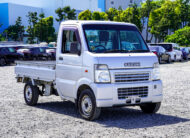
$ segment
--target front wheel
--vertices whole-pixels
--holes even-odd
[[[96,99],[93,93],[90,89],[85,89],[87,90],[83,90],[80,95],[78,99],[78,108],[79,112],[82,117],[83,118],[87,120],[91,120],[90,121],[97,119],[100,115],[101,111],[101,108],[98,108],[96,105]]]
[[[26,84],[24,88],[24,97],[26,104],[30,105],[31,106],[32,106],[36,105],[39,97],[39,90],[37,86],[33,86],[31,82],[30,82]]]
[[[157,103],[149,103],[141,105],[140,106],[141,110],[145,113],[156,113],[159,109],[161,105],[161,102]]]
[[[169,55],[167,63],[171,63],[171,57]]]
[[[162,57],[159,57],[159,64],[163,63],[162,62]]]
[[[0,66],[5,66],[6,65],[6,61],[5,58],[0,58]]]

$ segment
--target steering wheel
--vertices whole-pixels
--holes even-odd
[[[98,46],[95,46],[95,51],[100,52],[105,52],[106,50],[105,46],[100,45],[96,45]]]

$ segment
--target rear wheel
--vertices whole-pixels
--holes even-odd
[[[179,61],[182,62],[183,58],[183,57],[182,55]]]
[[[86,89],[82,91],[78,99],[78,108],[79,112],[82,117],[83,118],[87,120],[94,120],[98,118],[99,117],[101,112],[101,108],[96,107],[96,101],[95,97],[93,93],[90,89]]]
[[[174,57],[174,62],[176,62],[177,61],[176,54]]]
[[[32,106],[36,105],[39,97],[39,90],[37,86],[33,86],[31,82],[30,82],[26,84],[24,88],[24,97],[26,104],[30,105],[31,106]]]
[[[162,61],[162,57],[159,57],[159,62],[161,65]]]
[[[161,102],[157,103],[150,103],[144,104],[140,106],[141,110],[145,113],[156,113],[159,109],[161,105]]]
[[[6,61],[5,58],[0,58],[0,66],[5,66],[6,65]]]
[[[171,57],[169,55],[167,63],[171,63]]]

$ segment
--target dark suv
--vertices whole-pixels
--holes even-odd
[[[17,51],[17,52],[22,54],[23,55],[25,60],[39,60],[43,59],[47,60],[49,55],[46,53],[46,49],[49,47],[30,47],[26,48],[22,48]]]
[[[170,56],[162,46],[150,46],[149,48],[153,53],[157,55],[159,63],[162,63],[164,61],[168,63],[171,63],[171,57]]]
[[[2,65],[11,64],[9,63],[14,63],[15,60],[18,60],[22,58],[22,55],[18,53],[17,53],[15,49],[11,47],[0,47],[0,57],[1,57],[0,61],[1,63],[0,64]]]

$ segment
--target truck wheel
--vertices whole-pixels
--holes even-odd
[[[97,119],[100,115],[101,111],[101,108],[96,107],[96,101],[95,97],[93,93],[90,89],[85,89],[87,90],[83,90],[80,95],[78,101],[78,108],[79,112],[82,117],[83,118],[87,120],[91,120],[90,121]]]
[[[29,106],[33,106],[36,105],[39,97],[39,90],[37,86],[33,86],[32,83],[27,83],[26,85],[25,83],[24,92],[24,97],[26,104],[31,105]]]
[[[0,58],[0,66],[5,66],[6,64],[6,60],[4,58]]]
[[[156,113],[159,109],[161,105],[161,102],[157,103],[150,103],[144,104],[140,106],[141,110],[145,113]]]

